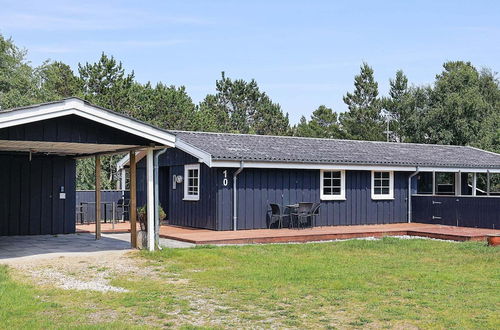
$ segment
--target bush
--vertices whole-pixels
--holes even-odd
[[[146,231],[147,229],[147,207],[148,206],[144,205],[137,209],[137,216],[142,230]],[[166,213],[163,208],[159,205],[158,204],[159,210],[159,220],[161,221],[165,219],[166,217]]]

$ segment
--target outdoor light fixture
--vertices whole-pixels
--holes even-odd
[[[65,189],[64,186],[60,186],[60,188],[59,199],[63,200],[66,199]]]

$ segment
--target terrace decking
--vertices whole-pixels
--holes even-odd
[[[500,230],[439,225],[415,223],[403,223],[399,224],[366,225],[352,226],[332,226],[300,229],[265,229],[230,231],[215,231],[203,229],[173,226],[161,226],[160,237],[197,244],[241,244],[266,243],[309,242],[342,239],[407,235],[458,241],[486,241],[487,235],[499,233]],[[113,229],[111,223],[101,224],[102,233],[130,232],[130,223],[117,223]],[[77,225],[77,232],[93,232],[96,227],[92,225]]]
[[[486,241],[487,235],[500,232],[499,230],[423,224],[417,223],[403,223],[399,224],[344,226],[332,226],[301,229],[265,229],[230,231],[219,231],[171,226],[162,226],[160,230],[160,236],[166,238],[198,244],[237,244],[270,243],[304,242],[371,237],[395,236],[406,235],[460,241]]]

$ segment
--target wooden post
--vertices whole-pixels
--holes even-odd
[[[95,158],[95,226],[96,224],[95,231],[95,237],[98,241],[101,237],[101,222],[100,224],[101,216],[101,164],[100,157],[98,154]]]
[[[132,248],[137,248],[137,210],[136,189],[137,185],[136,176],[136,158],[135,151],[131,151],[129,159],[130,171],[129,170],[130,176],[130,181],[129,185],[130,193],[129,215],[130,219],[131,245]]]

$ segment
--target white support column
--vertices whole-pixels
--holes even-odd
[[[472,195],[475,196],[477,195],[477,173],[474,172],[473,174],[472,191]]]
[[[124,166],[121,170],[121,181],[120,186],[121,184],[120,191],[121,189],[123,194],[124,193],[126,189],[126,170]]]
[[[487,196],[491,195],[490,194],[490,183],[491,185],[490,181],[491,177],[490,179],[490,173],[491,172],[487,171]]]
[[[461,196],[462,194],[462,174],[460,170],[459,172],[455,173],[455,195],[457,196]]]
[[[154,202],[154,192],[153,155],[153,149],[148,147],[147,152],[147,159],[146,163],[147,171],[147,229],[147,246],[149,251],[154,251],[154,239],[155,235],[154,230],[155,230],[154,221],[154,213],[155,209]]]
[[[435,196],[436,194],[436,173],[434,170],[432,173],[432,195]]]

